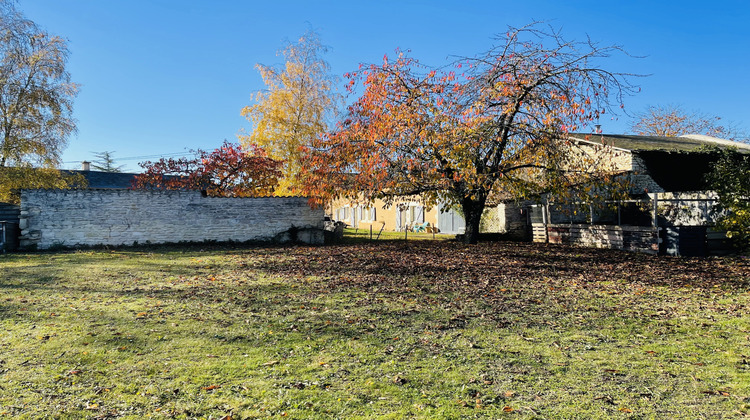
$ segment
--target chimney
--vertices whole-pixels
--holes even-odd
[[[92,162],[86,161],[82,161],[81,163],[81,167],[82,171],[90,171],[90,163]]]

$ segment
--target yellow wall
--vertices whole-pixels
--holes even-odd
[[[374,232],[382,228],[386,231],[392,231],[403,230],[404,225],[413,226],[415,217],[420,225],[422,220],[432,226],[437,226],[439,210],[435,207],[428,209],[417,200],[405,200],[387,207],[382,200],[377,200],[371,205],[353,203],[347,200],[338,200],[331,203],[329,210],[334,220],[346,222],[348,227],[369,230],[371,225]],[[399,208],[403,208],[401,212],[401,227],[397,226]],[[371,221],[371,207],[375,209],[375,218]],[[420,207],[424,213],[423,218],[419,216]],[[354,212],[355,217],[351,218]]]

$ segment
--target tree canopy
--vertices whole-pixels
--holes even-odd
[[[227,197],[255,197],[272,195],[278,183],[281,162],[269,158],[262,148],[252,145],[247,146],[243,149],[239,144],[233,144],[225,141],[221,147],[209,152],[197,150],[193,158],[163,158],[155,162],[148,161],[139,164],[145,169],[144,173],[137,176],[133,185],[133,189],[184,190],[203,190],[208,196]]]
[[[67,138],[76,128],[72,113],[73,100],[79,87],[70,81],[70,76],[65,66],[68,58],[67,44],[62,38],[51,35],[26,18],[14,8],[13,1],[1,0],[0,5],[0,100],[0,166],[40,165],[46,167],[55,167],[59,162],[61,152],[67,144]]]
[[[723,216],[719,218],[718,223],[719,227],[727,231],[727,236],[732,239],[739,248],[750,249],[750,155],[741,153],[733,149],[718,150],[720,158],[713,164],[712,170],[707,177],[712,189],[718,193],[718,208],[724,212]]]
[[[25,189],[66,189],[85,188],[87,185],[87,181],[81,174],[64,172],[51,168],[37,168],[26,166],[19,166],[17,167],[0,167],[0,203],[9,203],[18,204],[20,201],[20,190]]]
[[[330,65],[321,57],[328,51],[322,44],[317,33],[309,31],[295,43],[290,43],[277,54],[284,57],[285,63],[283,67],[276,67],[259,64],[255,65],[268,89],[255,95],[256,104],[243,108],[241,114],[253,123],[253,132],[249,135],[240,134],[240,139],[243,144],[256,144],[265,149],[272,158],[283,161],[282,170],[283,174],[277,194],[291,194],[298,188],[301,160],[300,146],[308,146],[328,129],[328,122],[338,106],[340,99],[334,84],[335,80],[330,74]]]
[[[430,206],[440,201],[459,207],[466,220],[466,242],[475,243],[478,237],[479,224],[487,199],[492,195],[502,198],[554,191],[562,193],[577,185],[591,193],[602,191],[591,187],[611,174],[609,160],[594,147],[585,149],[567,140],[566,133],[583,128],[622,102],[623,95],[634,91],[626,74],[609,72],[598,61],[622,50],[616,46],[603,47],[591,42],[568,41],[552,28],[536,23],[522,28],[510,28],[506,34],[497,38],[497,44],[483,54],[459,60],[447,67],[431,68],[399,50],[394,58],[385,56],[382,64],[362,66],[359,71],[347,75],[351,93],[361,87],[364,93],[349,107],[346,118],[338,122],[336,128],[314,142],[305,160],[305,192],[320,202],[339,197],[392,200],[396,197],[419,194]]]

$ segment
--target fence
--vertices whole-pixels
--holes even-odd
[[[731,252],[731,245],[724,232],[711,228],[721,213],[717,211],[714,198],[690,194],[682,196],[653,194],[650,200],[631,200],[607,203],[611,205],[603,209],[580,203],[565,206],[552,204],[534,205],[531,209],[532,236],[534,242],[566,243],[670,255],[694,256],[723,255]]]

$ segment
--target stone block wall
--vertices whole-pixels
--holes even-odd
[[[131,245],[135,243],[163,243],[215,241],[286,241],[295,239],[310,243],[323,243],[323,209],[310,209],[305,198],[297,197],[227,198],[203,197],[198,191],[77,190],[24,190],[21,194],[21,209],[19,226],[21,230],[20,247],[44,249],[56,246],[97,245]]]
[[[529,218],[529,212],[534,202],[527,200],[522,201],[514,201],[502,202],[494,206],[488,207],[484,210],[480,224],[480,233],[502,234],[504,238],[512,240],[526,241],[531,239],[531,228]]]
[[[602,225],[588,225],[566,224],[551,225],[533,224],[533,242],[542,242],[572,244],[591,247],[617,249],[653,254],[658,254],[660,241],[658,228],[650,227]]]

